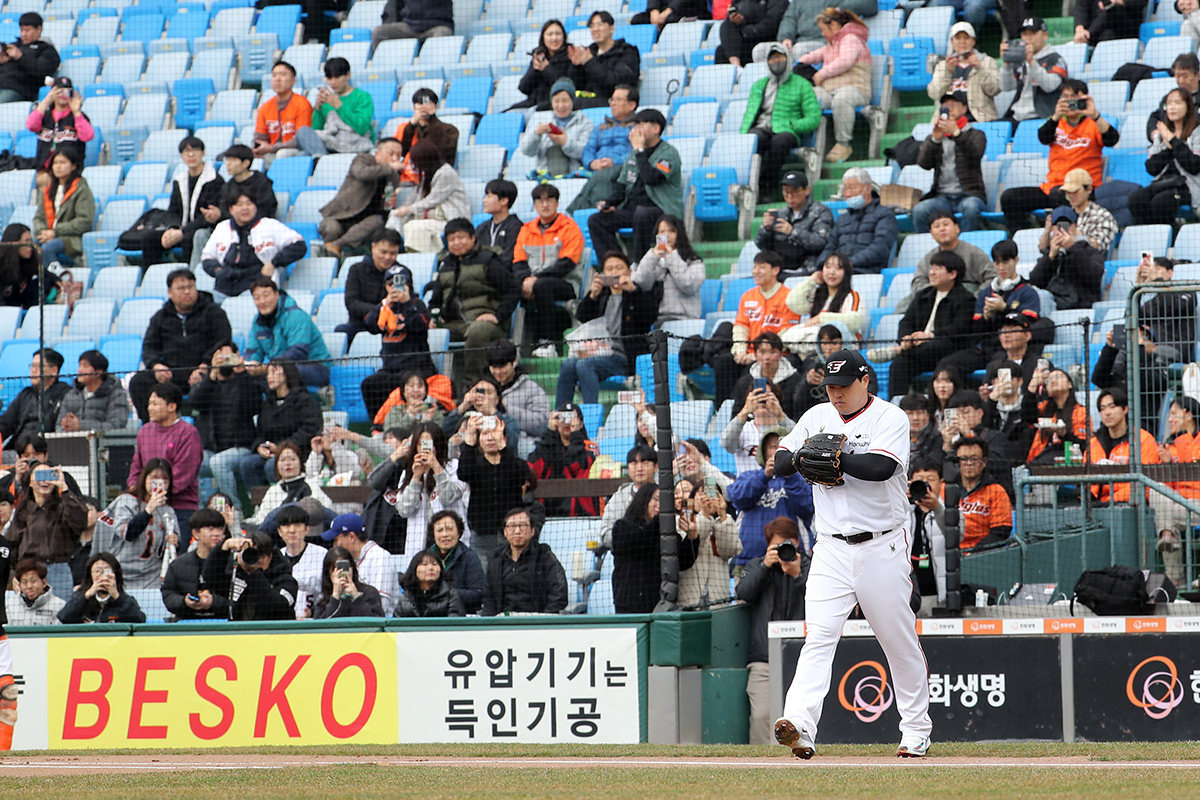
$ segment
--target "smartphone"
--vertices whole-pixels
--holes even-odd
[[[340,559],[335,562],[335,571],[349,574],[351,570],[351,561],[344,559]]]
[[[941,106],[940,111],[940,119],[945,120],[950,119],[949,106]]]
[[[58,478],[57,470],[53,468],[41,467],[34,470],[33,475],[33,480],[37,482],[55,482]]]
[[[704,491],[707,496],[712,497],[716,497],[719,493],[717,487],[716,478],[707,475],[704,480]]]
[[[618,284],[619,280],[619,276],[613,275],[600,275],[600,282],[602,287],[612,287]]]
[[[1150,251],[1141,251],[1140,256],[1142,260],[1152,261],[1154,257],[1153,253]]]
[[[548,124],[549,132],[553,135],[560,135],[563,131],[560,127],[553,123]]]
[[[1012,380],[1012,372],[1010,368],[1002,368],[997,370],[997,374],[996,376],[997,380],[1007,383]]]
[[[576,415],[572,412],[558,412],[557,417],[560,422],[567,425],[570,425],[574,423],[576,419]]]
[[[110,565],[102,567],[101,576],[106,577],[114,577],[114,572]]]
[[[474,389],[475,394],[481,396],[486,395],[486,389],[482,387],[478,387]]]
[[[430,452],[434,450],[434,444],[432,440],[428,438],[422,438],[420,442],[420,451],[425,452]]]
[[[480,427],[481,430],[493,430],[496,428],[497,418],[494,416],[486,416],[481,420]]]
[[[756,391],[765,391],[767,388],[768,379],[759,377],[754,379],[753,388]]]
[[[394,275],[391,281],[391,287],[399,290],[407,289],[407,283],[403,275]]]
[[[618,391],[618,403],[631,405],[639,403],[641,400],[641,393],[637,391],[626,390]]]
[[[944,421],[946,425],[952,426],[956,425],[958,410],[957,408],[948,408],[944,410]]]
[[[226,501],[224,497],[218,496],[213,498],[211,505],[212,509],[220,513],[224,512],[226,508]]]
[[[1126,349],[1127,345],[1127,335],[1125,325],[1121,323],[1113,326],[1113,345],[1119,350]]]
[[[165,480],[161,479],[152,479],[150,483],[151,483],[151,491],[155,493],[165,491],[166,485]]]
[[[193,602],[199,602],[200,598],[197,595],[189,593],[186,597],[189,600]]]
[[[676,454],[677,457],[683,457],[687,455],[687,449],[682,443],[677,447]]]
[[[668,244],[668,234],[656,234],[656,243],[657,245],[665,248]]]
[[[1050,367],[1050,363],[1048,359],[1044,358],[1039,358],[1037,364],[1039,370],[1044,371],[1048,370]]]

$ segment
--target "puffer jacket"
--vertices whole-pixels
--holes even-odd
[[[602,123],[594,127],[582,154],[581,160],[584,169],[591,169],[591,162],[601,158],[610,158],[615,166],[622,164],[631,150],[628,133],[635,123],[632,115],[622,122],[607,116]]]
[[[67,563],[78,547],[80,534],[88,525],[88,508],[75,492],[67,491],[50,497],[43,506],[39,507],[34,500],[31,492],[26,492],[16,506],[5,535],[12,548],[16,550],[16,560],[33,557],[46,563]]]
[[[464,606],[458,592],[445,580],[441,580],[429,593],[418,590],[405,592],[398,598],[394,612],[394,617],[458,617],[465,616]]]
[[[324,597],[313,607],[313,619],[320,619],[354,617],[386,617],[381,596],[375,587],[360,582],[355,585],[360,592],[359,596],[349,601]]]
[[[538,169],[544,169],[547,165],[546,159],[548,151],[557,146],[551,139],[549,134],[539,135],[534,132],[540,123],[557,124],[567,136],[567,141],[561,148],[569,163],[569,172],[579,169],[584,149],[591,135],[594,125],[589,117],[580,112],[573,112],[565,123],[555,115],[553,111],[536,113],[529,121],[520,144],[523,154],[536,157]]]
[[[877,194],[873,193],[870,202],[862,209],[848,211],[835,219],[834,227],[825,249],[817,259],[817,263],[823,263],[826,258],[836,252],[843,252],[851,259],[856,273],[880,273],[888,264],[892,249],[898,240],[898,226],[893,209],[881,205]]]
[[[848,86],[860,89],[870,95],[872,91],[871,73],[872,65],[871,54],[867,43],[869,35],[867,28],[856,23],[851,23],[844,26],[835,34],[832,42],[801,57],[799,61],[805,64],[823,64],[817,73],[822,79],[821,88],[831,93],[840,88]]]
[[[151,319],[144,335],[142,349],[142,360],[147,368],[160,363],[172,368],[193,368],[202,363],[206,352],[219,342],[232,338],[231,326],[225,313],[214,300],[211,292],[198,292],[196,304],[183,318],[169,298]]]
[[[124,429],[128,424],[130,417],[130,405],[128,393],[118,380],[112,376],[106,374],[100,386],[90,397],[85,397],[84,391],[78,382],[64,395],[60,405],[55,430],[62,433],[63,418],[68,414],[74,414],[79,420],[79,430],[106,431]]]
[[[460,542],[447,553],[442,554],[435,544],[428,549],[441,560],[444,573],[453,585],[463,605],[465,613],[474,614],[479,611],[487,588],[487,581],[478,555],[469,547]]]

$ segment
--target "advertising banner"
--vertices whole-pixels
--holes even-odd
[[[1184,634],[1144,634],[1136,636],[1076,637],[1074,643],[1074,682],[1077,737],[1084,740],[1109,741],[1164,741],[1200,739],[1200,637]]]
[[[636,628],[558,629],[550,637],[545,630],[525,629],[462,631],[405,632],[397,634],[397,656],[402,710],[399,734],[400,742],[449,741],[634,743],[640,741],[639,678]]]
[[[1007,638],[983,636],[966,638],[923,637],[921,642],[930,670],[931,715],[935,741],[971,741],[1001,739],[1062,739],[1062,701],[1057,638],[1028,636]],[[839,643],[830,686],[819,725],[818,741],[825,743],[897,743],[899,715],[896,709],[894,688],[883,651],[875,639],[845,638]],[[785,695],[794,673],[803,643],[803,639],[785,639],[782,644],[782,675]]]

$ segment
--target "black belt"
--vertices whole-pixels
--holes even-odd
[[[863,532],[849,535],[835,534],[832,535],[833,537],[844,541],[850,544],[858,544],[867,542],[883,535],[887,532]]]

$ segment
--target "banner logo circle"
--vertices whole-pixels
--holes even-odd
[[[838,698],[843,708],[853,713],[860,721],[868,723],[876,721],[892,705],[894,698],[887,681],[887,673],[883,666],[875,661],[863,661],[849,668],[840,680],[838,687]],[[854,685],[852,702],[847,698],[846,687],[850,678],[860,667],[874,672],[858,679]]]
[[[1182,704],[1183,694],[1183,687],[1178,678],[1178,672],[1175,664],[1171,659],[1161,656],[1152,656],[1142,661],[1131,671],[1126,684],[1127,697],[1134,706],[1143,709],[1151,719],[1162,719],[1168,716],[1174,708]],[[1135,681],[1141,668],[1151,664],[1161,664],[1167,671],[1157,671],[1149,673],[1143,681],[1139,698],[1134,689]]]

